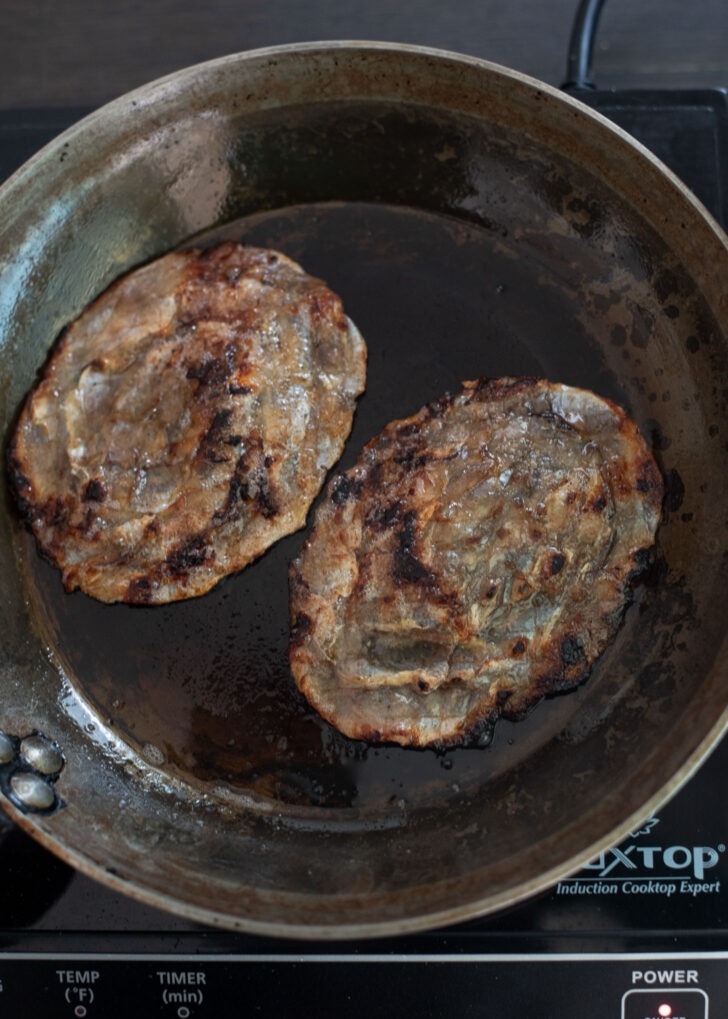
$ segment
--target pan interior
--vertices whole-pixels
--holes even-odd
[[[579,718],[582,691],[541,703],[523,723],[500,722],[491,745],[438,751],[369,746],[344,738],[309,708],[292,683],[288,666],[287,567],[303,539],[299,533],[281,542],[256,563],[200,599],[151,609],[103,605],[79,593],[66,595],[54,570],[31,556],[35,587],[54,632],[54,646],[78,689],[112,730],[154,767],[206,789],[224,787],[275,802],[277,809],[319,808],[323,825],[331,808],[355,808],[356,819],[433,805],[456,793],[471,791],[528,760]],[[653,416],[654,390],[639,395],[613,367],[642,342],[638,326],[625,348],[620,303],[595,337],[575,312],[574,294],[561,284],[565,252],[556,239],[547,252],[476,223],[409,207],[338,202],[304,204],[243,218],[193,239],[203,245],[230,238],[285,251],[344,295],[346,309],[364,333],[369,345],[368,383],[341,466],[350,466],[363,444],[395,416],[405,416],[465,379],[488,375],[534,375],[589,387],[630,407],[653,438],[662,432]],[[644,647],[643,628],[654,624],[649,576],[636,592],[618,645]],[[600,688],[607,699],[620,699],[635,680],[630,675],[615,683],[615,674],[625,670],[612,651],[597,667],[589,682],[591,697]]]

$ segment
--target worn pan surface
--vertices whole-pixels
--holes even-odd
[[[59,578],[39,557],[4,496],[1,526],[0,798],[11,817],[73,865],[120,890],[196,920],[280,936],[341,937],[406,932],[490,912],[543,889],[617,840],[683,783],[723,733],[728,695],[725,592],[728,546],[728,300],[728,249],[720,230],[672,176],[622,133],[569,98],[518,74],[472,59],[402,46],[345,43],[281,48],[232,57],[190,69],[126,96],[75,126],[30,162],[0,190],[0,346],[4,435],[59,329],[119,273],[195,238],[230,236],[282,249],[337,290],[369,343],[369,379],[343,463],[385,424],[475,375],[533,374],[593,389],[627,407],[654,446],[668,489],[655,564],[640,585],[617,638],[583,688],[538,706],[524,722],[498,725],[492,746],[439,754],[351,743],[320,721],[294,691],[287,666],[287,565],[304,537],[298,533],[203,599],[161,608],[108,607],[62,591]],[[34,733],[58,747],[63,759],[33,751]]]

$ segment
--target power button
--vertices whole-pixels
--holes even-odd
[[[703,990],[697,989],[633,989],[625,993],[622,999],[622,1019],[708,1019],[708,996]]]

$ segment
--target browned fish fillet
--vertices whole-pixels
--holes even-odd
[[[66,589],[78,588],[103,601],[160,603],[203,594],[225,576],[244,567],[278,539],[302,526],[328,469],[337,461],[351,427],[356,398],[364,389],[366,345],[333,292],[280,253],[227,243],[212,249],[171,253],[124,277],[103,293],[59,339],[40,381],[25,403],[9,453],[11,481],[21,510],[45,555],[60,567]]]
[[[291,572],[291,666],[296,683],[322,716],[352,738],[420,746],[453,746],[489,726],[499,716],[516,719],[546,694],[578,685],[612,637],[622,617],[630,578],[644,565],[644,551],[653,544],[664,490],[655,462],[634,423],[615,405],[588,392],[540,380],[507,378],[466,383],[458,396],[447,395],[404,421],[395,421],[366,446],[356,467],[332,480],[316,513],[315,526]]]

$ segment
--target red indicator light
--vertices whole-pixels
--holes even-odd
[[[658,1015],[663,1019],[668,1019],[673,1015],[672,1009],[670,1005],[665,1003],[666,1004],[661,1004],[658,1008]]]

